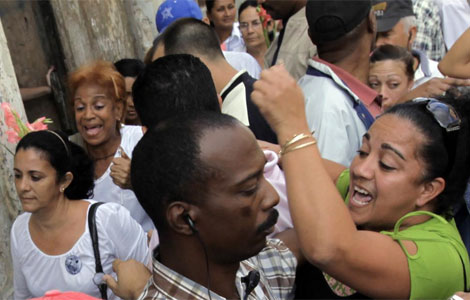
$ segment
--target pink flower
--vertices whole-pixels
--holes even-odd
[[[26,127],[31,131],[47,130],[48,128],[48,127],[45,123],[46,118],[45,117],[41,117],[32,123],[26,123]]]
[[[258,14],[263,24],[263,28],[266,28],[268,23],[272,18],[266,11],[263,7],[259,5],[257,8]]]
[[[51,119],[44,117],[39,118],[32,123],[23,123],[23,122],[17,112],[12,109],[9,103],[0,103],[0,108],[3,109],[4,115],[4,121],[8,128],[6,132],[8,142],[14,144],[18,143],[20,139],[30,132],[35,131],[43,130],[47,130],[48,128],[47,124],[52,123]]]
[[[11,129],[10,129],[6,131],[7,137],[7,141],[10,143],[14,144],[18,143],[21,138],[19,136],[17,132]]]
[[[3,109],[5,121],[6,125],[11,129],[12,129],[17,132],[20,130],[15,117],[14,113],[11,108],[10,104],[6,102],[2,102],[4,103],[1,103],[1,108]]]
[[[263,21],[263,27],[266,28],[267,28],[268,24],[268,22],[272,19],[270,15],[268,13]]]

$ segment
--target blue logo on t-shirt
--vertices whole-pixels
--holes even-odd
[[[70,255],[66,257],[65,263],[65,267],[68,273],[75,275],[79,273],[81,271],[82,263],[79,257],[75,255]]]

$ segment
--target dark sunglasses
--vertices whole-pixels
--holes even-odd
[[[433,98],[414,98],[413,102],[421,103],[422,102],[427,102],[426,109],[432,114],[434,118],[439,124],[443,128],[448,132],[456,131],[460,129],[461,120],[456,110],[452,106]]]

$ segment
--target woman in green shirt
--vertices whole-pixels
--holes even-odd
[[[452,207],[463,200],[463,195],[469,176],[468,128],[466,118],[460,118],[451,106],[436,100],[426,99],[393,107],[378,118],[363,137],[362,145],[348,170],[333,163],[323,162],[306,122],[302,92],[282,66],[276,66],[262,73],[261,80],[256,83],[252,97],[276,133],[281,144],[282,163],[286,177],[290,211],[302,251],[310,262],[323,272],[323,277],[334,295],[342,297],[359,293],[370,298],[422,298],[445,299],[457,291],[466,289],[469,284],[469,259],[452,217]],[[320,282],[310,282],[314,288]]]

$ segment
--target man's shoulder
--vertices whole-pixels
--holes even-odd
[[[337,83],[329,76],[317,76],[306,74],[298,81],[298,83],[302,90],[304,94],[307,103],[310,99],[314,99],[317,102],[327,102],[332,104],[338,102],[342,102],[346,101],[349,102],[352,97]],[[327,101],[318,101],[322,99]]]
[[[271,269],[281,268],[291,272],[293,269],[295,274],[295,269],[297,265],[297,261],[294,255],[290,250],[281,240],[277,239],[267,239],[266,245],[260,253],[253,257],[246,260],[251,263],[262,269]]]
[[[265,248],[257,255],[251,258],[241,262],[240,269],[245,273],[254,269],[259,272],[263,282],[266,284],[274,298],[275,299],[288,299],[292,298],[293,289],[295,281],[297,262],[296,258],[287,246],[280,239],[268,239]]]
[[[290,17],[289,19],[292,23],[296,22],[294,23],[301,25],[307,25],[308,27],[306,16],[305,10],[306,11],[305,7],[302,7],[302,8]]]

